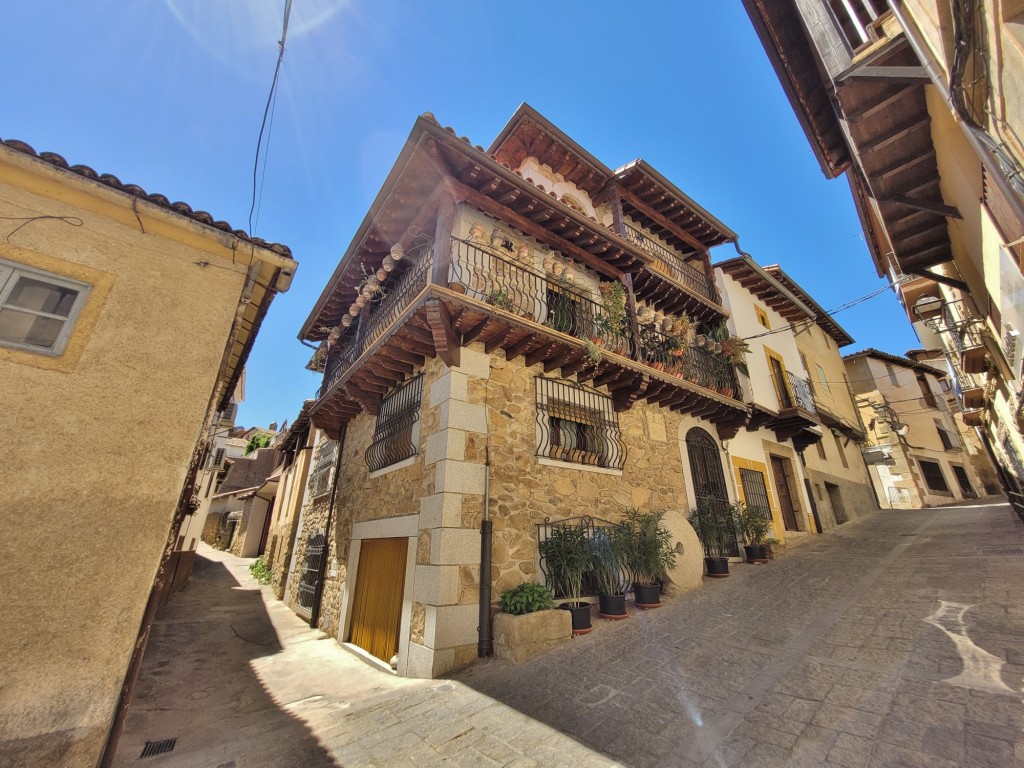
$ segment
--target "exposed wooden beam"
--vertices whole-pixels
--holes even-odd
[[[915,84],[907,85],[888,94],[879,101],[853,115],[847,119],[850,124],[855,124],[864,121],[885,110],[900,100],[905,96],[919,88],[919,84]]]
[[[651,379],[650,375],[642,374],[637,377],[626,387],[615,391],[613,399],[613,407],[616,412],[621,412],[631,409],[638,397],[642,396],[646,390],[650,385]]]
[[[865,142],[861,150],[862,154],[864,154],[882,149],[905,138],[909,134],[923,127],[930,125],[930,117],[926,115],[925,117],[910,124],[902,127],[899,126],[887,132]]]
[[[857,80],[882,80],[894,83],[910,83],[923,85],[931,83],[931,79],[926,70],[923,66],[878,66],[864,65],[848,71],[837,77],[837,83],[841,85],[848,81]]]
[[[903,195],[891,195],[878,201],[882,204],[891,203],[919,210],[934,213],[946,217],[963,219],[957,208],[947,205],[941,201],[910,197]]]
[[[898,161],[897,163],[884,170],[874,174],[869,174],[871,181],[875,184],[885,181],[913,167],[929,160],[934,160],[935,156],[934,149],[908,159]]]
[[[529,218],[519,214],[487,196],[449,177],[444,183],[457,200],[463,200],[484,212],[504,221],[531,236],[609,277],[620,279],[622,272],[596,257],[574,243],[559,237]]]
[[[620,187],[620,197],[641,213],[647,216],[681,240],[685,242],[699,253],[707,252],[707,247],[696,238],[671,221],[659,212],[654,210],[651,205],[645,202],[635,194]]]
[[[512,344],[506,351],[506,359],[512,360],[524,353],[533,341],[534,337],[532,333],[528,333],[518,341]]]
[[[557,346],[557,342],[550,342],[543,345],[539,348],[527,354],[525,361],[528,367],[532,366],[546,358],[549,353]]]
[[[426,301],[426,313],[431,330],[435,352],[448,367],[457,367],[460,363],[461,345],[452,325],[451,318],[447,306],[438,299],[431,297]]]
[[[463,345],[467,345],[477,339],[484,331],[492,318],[486,315],[481,321],[467,331],[463,333],[462,338]]]
[[[911,269],[907,270],[909,274],[930,279],[935,281],[958,289],[966,293],[970,293],[970,289],[966,282],[937,273],[925,268],[919,268],[917,269]]]
[[[401,347],[391,346],[384,350],[384,353],[394,358],[418,367],[423,365],[425,361],[424,356],[399,348]]]

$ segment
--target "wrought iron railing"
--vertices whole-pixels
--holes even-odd
[[[943,305],[939,330],[945,332],[957,352],[962,352],[967,349],[983,345],[979,322],[963,300],[955,300]]]
[[[666,334],[652,326],[640,326],[639,338],[636,348],[636,359],[658,370],[696,384],[729,397],[738,397],[734,368],[725,359],[718,357],[702,348],[691,346],[685,341]]]
[[[418,249],[418,253],[410,253],[411,261],[409,268],[394,282],[385,284],[383,296],[360,313],[349,335],[341,339],[329,353],[323,383],[318,393],[318,398],[328,391],[366,350],[387,331],[428,283],[432,261],[432,250],[428,245]]]
[[[711,279],[699,270],[688,264],[679,255],[634,227],[626,224],[626,239],[644,249],[658,260],[654,265],[656,270],[666,274],[693,291],[717,303],[718,299],[717,292]]]
[[[622,470],[626,457],[626,448],[622,438],[612,399],[591,388],[572,381],[538,376],[535,380],[538,437],[537,456],[556,460]]]
[[[307,541],[301,568],[301,574],[297,589],[297,606],[303,611],[309,613],[313,604],[322,559],[325,553],[326,543],[326,538],[323,532],[314,532]]]
[[[420,415],[424,375],[420,374],[402,384],[386,397],[380,407],[372,440],[365,453],[365,459],[370,471],[375,471],[416,455],[418,451],[417,438],[415,427]]]
[[[331,474],[337,459],[338,441],[329,440],[321,444],[318,450],[315,464],[309,480],[309,498],[315,499],[325,495],[330,491]]]
[[[611,312],[588,292],[561,278],[549,277],[531,267],[467,241],[453,238],[449,287],[492,305],[499,310],[543,324],[555,330],[592,343],[599,347],[627,356],[631,347],[630,329],[624,306],[620,311]]]
[[[816,413],[816,408],[811,388],[808,381],[795,375],[791,372],[787,371],[790,388],[797,406],[811,413]]]
[[[616,523],[588,516],[580,516],[557,521],[552,521],[546,517],[543,522],[536,524],[539,559],[539,569],[544,578],[544,583],[549,586],[557,599],[564,598],[553,578],[552,570],[544,557],[542,543],[550,537],[553,529],[560,526],[573,527],[582,529],[588,541],[593,539],[595,532],[601,530],[608,530],[617,527]],[[587,597],[597,596],[599,592],[597,581],[592,570],[584,574],[582,588],[582,596]],[[627,587],[633,580],[632,575],[620,568],[619,583]]]
[[[791,372],[785,370],[785,376],[780,376],[777,372],[773,372],[771,376],[780,408],[782,410],[793,408],[800,408],[811,413],[817,413],[813,394],[809,382],[795,375]]]

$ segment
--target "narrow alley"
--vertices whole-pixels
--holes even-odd
[[[692,766],[930,766],[1024,766],[1024,605],[1024,528],[1008,506],[988,499],[978,505],[868,514],[766,565],[736,565],[730,578],[713,582],[623,622],[600,622],[594,632],[520,666],[488,659],[447,680],[408,680],[381,673],[309,627],[250,579],[245,561],[205,548],[186,590],[163,609],[153,631],[116,764],[211,768],[428,765],[505,766],[563,765]],[[139,762],[145,742],[177,738],[173,751]]]

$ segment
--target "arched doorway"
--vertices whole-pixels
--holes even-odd
[[[729,504],[727,486],[718,447],[713,437],[706,431],[698,427],[693,427],[686,433],[685,442],[691,473],[695,500],[699,503],[703,500],[712,500],[723,515],[729,517]],[[733,543],[728,552],[729,556],[739,557],[739,547],[734,534]]]

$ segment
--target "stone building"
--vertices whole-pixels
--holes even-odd
[[[744,0],[747,11],[827,177],[847,176],[864,230],[866,243],[878,274],[891,279],[924,348],[943,351],[967,425],[976,431],[1017,511],[1024,518],[1024,398],[1022,392],[1024,309],[1024,65],[1024,7],[1019,0],[890,0],[886,4],[865,0]]]
[[[213,415],[226,407],[273,295],[288,288],[296,266],[287,248],[250,237],[207,214],[49,153],[37,154],[23,142],[0,141],[0,379],[6,421],[4,458],[0,465],[0,525],[2,536],[0,620],[6,645],[0,663],[0,762],[37,766],[91,766],[112,755],[155,611],[188,544],[180,534],[181,522],[193,509],[194,482]]]
[[[961,438],[943,392],[949,388],[946,373],[940,369],[906,358],[867,348],[843,358],[868,434],[865,456],[869,456],[873,479],[881,508],[911,509],[948,503],[958,499],[975,498],[983,493],[983,486],[965,452]]]
[[[314,450],[284,592],[288,605],[339,640],[403,675],[433,677],[464,665],[487,648],[483,628],[500,591],[525,581],[544,580],[537,544],[546,523],[587,516],[615,523],[629,507],[663,512],[680,553],[668,589],[690,589],[701,582],[703,552],[685,517],[701,498],[730,502],[738,497],[729,450],[752,416],[733,365],[709,339],[725,333],[729,316],[710,264],[709,250],[737,236],[641,159],[612,171],[525,104],[486,151],[442,128],[428,113],[418,120],[392,171],[301,330],[300,339],[321,345],[310,364],[325,375],[311,410]],[[772,438],[792,469],[794,496],[803,494],[793,436],[804,432],[802,422],[794,433]],[[488,540],[491,568],[480,574],[481,553]]]

